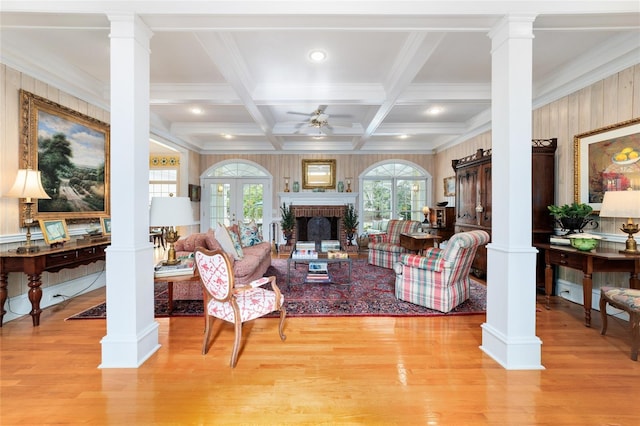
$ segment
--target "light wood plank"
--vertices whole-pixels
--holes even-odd
[[[34,329],[29,318],[9,322],[1,330],[1,423],[5,425],[48,424],[426,424],[523,425],[636,424],[640,411],[632,396],[640,373],[640,363],[629,360],[630,338],[625,322],[611,318],[607,336],[599,335],[600,317],[595,314],[592,329],[582,326],[583,308],[561,299],[553,298],[551,310],[537,310],[537,335],[543,340],[542,359],[545,371],[506,371],[480,350],[482,315],[427,318],[287,318],[285,330],[288,339],[282,343],[277,336],[277,319],[258,319],[244,328],[244,343],[236,369],[228,367],[233,335],[230,325],[215,323],[216,339],[207,355],[201,355],[202,318],[179,318],[159,319],[161,349],[138,369],[97,369],[101,361],[100,339],[106,334],[105,320],[63,321],[66,317],[104,300],[104,289],[71,300],[66,306],[44,310],[40,327]]]

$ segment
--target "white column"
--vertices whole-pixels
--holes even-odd
[[[159,348],[158,337],[158,325],[154,318],[153,259],[153,248],[148,239],[149,218],[148,213],[149,111],[150,72],[149,59],[150,54],[149,43],[152,33],[135,14],[109,15],[111,23],[111,153],[111,210],[112,226],[111,245],[107,251],[106,269],[107,333],[102,340],[102,359],[101,368],[137,368]]]
[[[483,333],[481,349],[507,369],[543,369],[541,362],[541,341],[535,334],[536,294],[536,249],[532,247],[532,202],[531,198],[532,156],[531,142],[532,136],[532,70],[533,16],[507,16],[489,34],[492,41],[492,242],[488,245],[487,298],[487,321],[482,325]]]

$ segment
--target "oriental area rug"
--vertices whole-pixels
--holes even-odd
[[[486,287],[482,284],[472,280],[470,298],[447,314],[397,299],[394,292],[395,276],[392,270],[370,265],[364,260],[352,260],[351,283],[348,278],[348,264],[329,263],[329,270],[333,283],[304,283],[308,265],[300,263],[295,267],[291,264],[291,281],[287,286],[287,261],[283,259],[274,259],[265,276],[275,275],[283,294],[288,317],[322,316],[441,316],[482,314],[486,313]],[[204,303],[200,300],[175,300],[172,316],[202,316]],[[157,282],[155,286],[155,317],[168,317],[168,299],[166,283]],[[107,306],[103,303],[73,316],[67,319],[96,319],[105,318]]]

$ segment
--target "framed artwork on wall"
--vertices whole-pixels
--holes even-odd
[[[45,220],[39,219],[39,224],[46,244],[50,245],[55,244],[62,243],[70,240],[70,238],[67,227],[65,219],[51,220]]]
[[[640,191],[640,118],[638,118],[577,135],[574,138],[574,202],[588,204],[596,211],[600,210],[604,192],[625,190],[629,188]]]
[[[64,219],[71,222],[88,222],[98,217],[110,215],[110,132],[109,125],[51,101],[28,92],[20,90],[20,167],[36,169],[41,172],[43,187],[51,199],[41,199],[33,206],[35,215],[40,219]],[[21,205],[21,220],[23,220],[26,209]]]
[[[307,160],[303,159],[302,163],[303,189],[332,189],[336,187],[336,178],[335,174],[336,164],[336,159],[322,160]]]
[[[446,197],[455,196],[456,190],[456,177],[454,176],[449,176],[451,177],[444,178],[444,196]]]
[[[189,184],[188,187],[190,201],[194,202],[198,202],[201,201],[201,186],[199,185]]]

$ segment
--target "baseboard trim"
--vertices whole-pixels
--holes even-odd
[[[89,275],[52,286],[42,288],[42,297],[39,308],[43,309],[64,302],[77,296],[100,288],[106,286],[106,275],[104,271],[100,271]],[[30,314],[31,310],[31,304],[28,298],[28,294],[25,293],[8,299],[5,305],[6,314],[4,315],[3,324]],[[56,297],[53,296],[60,295]]]
[[[583,305],[583,288],[582,286],[569,281],[559,279],[556,283],[557,296],[579,305]],[[611,315],[629,322],[629,315],[625,312],[607,305],[607,314]],[[592,289],[592,304],[591,309],[594,310],[599,311],[600,294],[600,288],[596,289]]]

